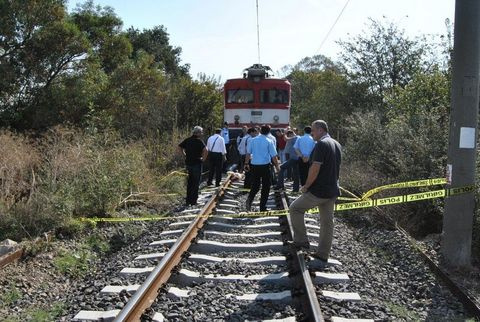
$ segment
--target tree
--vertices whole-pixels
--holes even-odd
[[[154,130],[171,121],[165,105],[166,101],[168,85],[167,84],[168,80],[162,72],[153,65],[153,56],[143,53],[134,60],[130,60],[115,70],[110,77],[107,88],[100,95],[97,112],[96,116],[103,114],[103,121],[108,121],[110,115],[112,119],[112,124],[124,137],[133,138],[140,138],[145,136],[149,130]]]
[[[300,127],[310,124],[312,121],[320,118],[326,120],[329,124],[331,129],[338,130],[342,128],[345,118],[354,111],[358,110],[362,110],[371,105],[373,100],[361,84],[354,83],[349,80],[342,65],[335,63],[325,56],[318,55],[313,57],[305,57],[293,67],[288,67],[283,68],[284,71],[289,70],[287,78],[292,83],[292,108],[291,119],[292,123]]]
[[[219,84],[212,79],[202,76],[197,80],[192,80],[184,77],[179,88],[178,99],[176,106],[178,115],[177,118],[179,128],[191,128],[195,125],[200,125],[207,129],[212,130],[218,127],[222,124],[223,112],[223,96],[220,90]]]
[[[370,20],[369,33],[363,33],[347,41],[338,41],[342,48],[341,56],[345,64],[349,69],[351,77],[356,81],[366,83],[371,92],[378,95],[383,98],[387,92],[396,86],[404,87],[412,80],[413,76],[420,72],[425,71],[428,65],[424,59],[429,50],[428,45],[423,38],[410,39],[406,37],[405,31],[400,29],[394,23],[382,24],[380,21]]]
[[[0,71],[2,75],[0,83],[0,125],[6,126],[29,127],[23,121],[23,117],[31,112],[37,105],[45,91],[57,80],[62,76],[75,71],[82,64],[82,59],[89,47],[88,40],[68,18],[63,1],[48,0],[40,1],[31,0],[21,1],[15,1],[1,0],[0,5]]]
[[[136,58],[142,50],[150,54],[154,57],[154,61],[167,74],[178,76],[188,76],[189,65],[180,65],[180,61],[181,47],[174,47],[169,44],[169,36],[164,26],[156,26],[152,29],[145,29],[141,32],[137,29],[131,27],[127,30],[126,34],[133,46],[132,58]]]
[[[123,22],[114,12],[112,8],[108,7],[95,6],[91,0],[79,5],[71,15],[71,19],[86,36],[90,42],[92,48],[90,58],[98,59],[104,71],[109,74],[113,72],[118,66],[127,61],[132,52],[132,46],[128,38],[122,31]]]

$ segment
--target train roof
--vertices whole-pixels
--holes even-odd
[[[287,79],[277,78],[264,78],[266,79],[261,79],[262,82],[282,83],[286,84],[290,84],[290,83]],[[230,79],[227,79],[225,83],[234,82],[240,82],[238,81],[247,82],[254,82],[254,80],[245,78],[234,78]]]
[[[268,66],[263,65],[259,64],[255,64],[243,70],[243,78],[238,78],[228,79],[225,84],[232,82],[237,82],[241,83],[250,82],[259,83],[261,82],[276,83],[291,84],[285,79],[275,78],[271,78],[273,75],[272,69]]]

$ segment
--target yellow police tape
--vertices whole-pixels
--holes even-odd
[[[382,186],[370,190],[363,194],[362,199],[354,198],[348,198],[344,197],[337,200],[356,200],[351,202],[341,203],[335,205],[335,211],[342,211],[365,208],[384,206],[418,201],[432,199],[442,198],[467,193],[474,192],[477,186],[473,185],[456,188],[442,189],[424,192],[394,196],[390,197],[374,199],[366,199],[374,194],[389,189],[393,189],[419,187],[423,187],[444,184],[447,182],[444,178],[437,178],[435,179],[428,179],[422,180],[401,182]],[[165,220],[170,219],[178,219],[178,216],[164,215],[163,216],[145,217],[119,218],[80,218],[81,221],[100,222],[117,222],[140,221]],[[266,211],[243,213],[225,216],[226,217],[257,217],[280,216],[284,216],[288,214],[289,210],[274,210],[270,211]],[[310,214],[318,213],[318,208],[312,208],[306,212]],[[245,189],[237,189],[240,190],[247,190]]]
[[[188,174],[180,171],[173,171],[169,173],[161,179],[158,181],[162,181],[173,175],[188,176]]]
[[[361,199],[363,200],[367,199],[374,194],[389,189],[409,188],[416,187],[422,187],[435,185],[446,184],[446,178],[434,178],[432,179],[427,179],[412,181],[403,182],[381,186],[370,190],[363,194]]]

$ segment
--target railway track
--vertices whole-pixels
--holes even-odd
[[[206,205],[200,209],[192,209],[179,214],[176,220],[171,222],[167,229],[158,234],[158,239],[145,246],[135,259],[136,266],[121,269],[120,274],[127,278],[124,285],[105,285],[101,294],[120,294],[130,298],[122,310],[93,311],[84,310],[77,313],[73,320],[81,321],[104,320],[127,321],[146,321],[225,320],[235,321],[254,320],[277,321],[324,321],[318,299],[319,287],[325,290],[319,295],[342,301],[360,301],[357,293],[329,292],[327,285],[334,283],[348,283],[348,274],[324,272],[326,266],[341,266],[340,262],[332,259],[325,266],[303,253],[287,246],[285,241],[291,239],[290,219],[286,216],[251,217],[243,215],[245,194],[242,190],[242,182],[233,182],[233,177],[229,175],[217,191],[202,191],[199,202]],[[290,201],[285,192],[272,192],[267,205],[270,209],[286,209]],[[306,226],[314,232],[309,235],[319,234],[315,218],[309,216]],[[344,321],[338,317],[332,317],[331,321]]]
[[[372,301],[374,297],[368,287],[370,281],[360,273],[361,279],[366,281],[359,283],[358,267],[343,266],[338,260],[332,259],[326,264],[318,262],[304,253],[288,247],[286,241],[291,239],[290,221],[288,216],[268,216],[260,217],[245,213],[246,194],[240,182],[228,177],[219,189],[202,191],[199,202],[206,205],[200,209],[186,209],[143,246],[139,247],[130,267],[118,267],[121,278],[103,288],[99,293],[125,299],[123,309],[111,309],[95,311],[87,310],[78,312],[74,319],[86,321],[98,320],[133,321],[203,321],[207,320],[228,321],[374,321],[355,317],[385,320],[390,315],[388,309],[380,313],[382,303]],[[271,209],[286,209],[294,197],[278,191],[271,193],[267,206]],[[319,229],[316,215],[306,215],[306,224],[310,241],[316,241]],[[341,257],[344,261],[351,262],[351,258]],[[258,198],[254,203],[254,209],[258,207]],[[392,271],[403,270],[394,266]],[[368,299],[363,300],[357,291]],[[393,299],[385,298],[385,304]],[[332,254],[344,256],[337,251]],[[404,286],[405,280],[398,283]]]

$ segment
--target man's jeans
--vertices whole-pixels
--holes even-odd
[[[280,166],[280,170],[278,174],[277,184],[277,188],[283,188],[284,186],[284,179],[286,172],[287,174],[288,169],[292,169],[293,175],[293,191],[299,191],[299,176],[298,165],[298,161],[293,159],[289,159]]]
[[[304,218],[305,212],[309,209],[316,207],[319,207],[320,230],[318,248],[316,252],[319,257],[324,259],[328,259],[330,252],[332,243],[334,226],[333,217],[336,198],[327,199],[319,198],[309,192],[305,192],[291,204],[289,209],[294,233],[293,239],[295,243],[300,245],[309,243]]]

